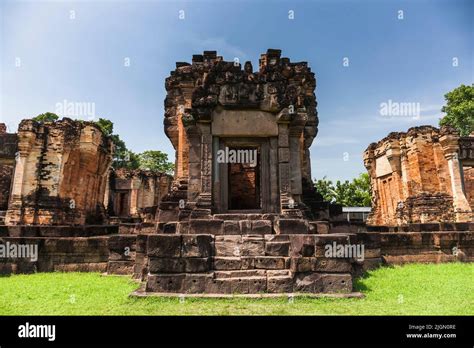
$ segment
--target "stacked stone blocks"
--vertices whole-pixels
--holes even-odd
[[[314,292],[352,292],[352,268],[355,261],[349,258],[327,258],[324,254],[324,245],[330,242],[345,243],[351,242],[347,235],[327,235],[321,236],[296,234],[292,235],[261,234],[255,235],[218,235],[202,234],[174,235],[159,234],[146,236],[146,250],[142,250],[147,262],[146,292],[189,293],[208,293],[227,294]]]

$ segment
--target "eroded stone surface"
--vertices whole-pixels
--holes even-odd
[[[372,198],[372,211],[367,221],[369,225],[381,225],[385,226],[402,225],[413,223],[448,222],[472,222],[472,209],[463,190],[463,186],[461,169],[463,164],[473,164],[461,161],[459,156],[460,148],[459,136],[453,128],[444,127],[440,130],[431,126],[411,127],[407,132],[393,133],[377,143],[371,144],[364,153],[364,162],[371,178]],[[465,177],[469,193],[472,185],[469,181],[473,178],[468,173]],[[464,161],[472,161],[468,155],[463,155]]]
[[[109,183],[108,210],[109,215],[124,218],[138,218],[142,221],[154,221],[157,208],[163,196],[169,193],[172,177],[166,174],[157,171],[145,170],[133,170],[122,168],[114,170],[110,172]]]
[[[113,145],[111,140],[104,136],[101,130],[94,123],[78,121],[65,118],[59,121],[40,123],[30,120],[24,120],[20,123],[18,131],[18,157],[16,162],[9,207],[6,216],[6,224],[46,224],[50,225],[98,223],[104,221],[105,215],[104,201],[108,171],[112,158]]]

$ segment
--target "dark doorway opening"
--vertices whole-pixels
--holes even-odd
[[[261,180],[260,149],[259,147],[248,147],[244,148],[241,147],[237,148],[232,148],[229,150],[242,151],[246,151],[247,155],[250,151],[254,151],[256,160],[252,163],[228,163],[228,184],[229,200],[228,204],[229,210],[250,210],[261,209],[261,195],[260,184]]]
[[[125,192],[121,192],[119,193],[118,206],[118,216],[127,216],[128,214],[128,194]]]

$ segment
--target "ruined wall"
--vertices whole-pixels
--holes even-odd
[[[10,193],[11,185],[15,164],[15,154],[17,151],[17,134],[7,133],[5,124],[0,123],[0,211],[4,211],[7,210]]]
[[[157,171],[143,170],[133,170],[121,168],[112,172],[110,177],[109,196],[109,200],[111,204],[110,211],[111,215],[122,217],[139,217],[143,218],[147,215],[154,217],[157,207],[163,196],[169,193],[172,177],[166,174]]]
[[[47,225],[99,223],[103,221],[105,216],[105,210],[103,204],[105,194],[107,175],[112,158],[113,145],[111,140],[105,137],[99,128],[93,123],[73,120],[65,118],[59,121],[40,123],[30,120],[24,120],[20,123],[18,131],[18,155],[16,163],[10,202],[6,217],[6,224],[36,224]]]
[[[364,163],[371,178],[372,200],[372,211],[367,221],[368,225],[401,225],[409,223],[452,222],[472,221],[472,211],[463,192],[461,170],[458,154],[459,150],[458,135],[452,128],[444,128],[440,130],[430,126],[412,127],[406,132],[392,133],[387,137],[376,143],[371,144],[364,153]]]
[[[464,174],[463,172],[464,179],[466,198],[467,198],[471,208],[474,212],[474,167],[467,167],[469,168],[464,168]]]
[[[8,226],[0,225],[0,244],[8,248],[30,250],[29,257],[0,257],[0,275],[20,273],[51,272],[106,272],[109,256],[109,236],[118,234],[118,226],[105,225],[99,226],[44,226],[40,225],[32,226]],[[36,249],[35,255],[31,254],[32,248]]]

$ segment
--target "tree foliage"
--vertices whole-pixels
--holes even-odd
[[[112,139],[115,148],[112,166],[116,168],[139,169],[154,170],[171,174],[174,169],[174,164],[168,161],[168,155],[158,150],[150,150],[137,154],[127,148],[125,143],[118,134],[114,134],[113,130],[114,126],[113,122],[107,119],[100,118],[96,123],[98,127],[102,130],[104,134]]]
[[[141,169],[151,170],[155,170],[163,172],[170,174],[174,171],[174,164],[168,161],[168,155],[160,151],[154,150],[149,150],[138,154],[138,160],[140,168]]]
[[[343,182],[338,180],[335,184],[330,180],[325,177],[315,181],[315,186],[318,192],[323,196],[324,200],[334,203],[340,204],[347,207],[367,206],[371,206],[370,183],[370,179],[368,173],[362,173],[358,178],[354,178],[351,183],[347,180]]]
[[[474,131],[474,85],[468,86],[462,84],[462,85],[449,92],[445,96],[446,104],[441,111],[447,114],[440,121],[440,126],[449,125],[453,127],[459,131],[461,136],[466,136]]]
[[[32,119],[35,121],[40,122],[42,123],[47,122],[53,122],[59,119],[59,116],[54,113],[48,112],[41,114],[40,114]]]
[[[113,134],[113,130],[114,126],[113,122],[107,119],[99,118],[99,120],[94,123],[102,130],[102,131],[106,136],[110,136]]]

